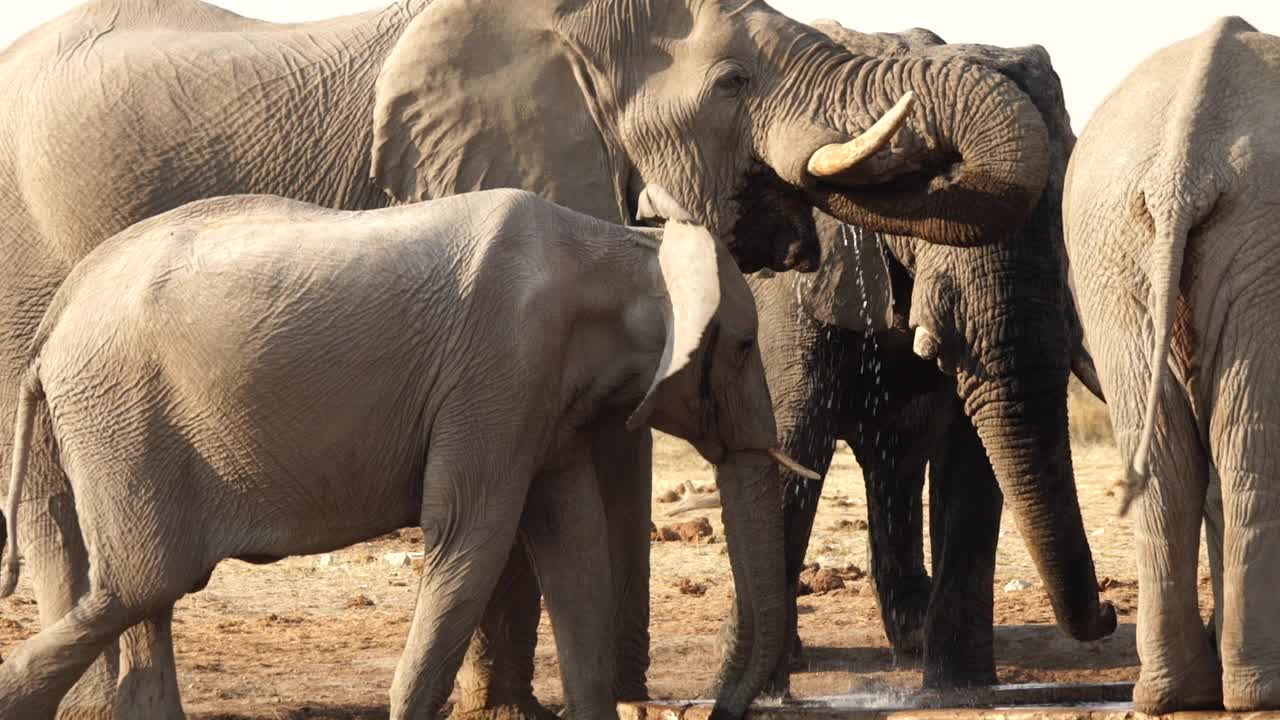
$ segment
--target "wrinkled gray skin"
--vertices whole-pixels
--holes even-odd
[[[1074,638],[1091,641],[1115,630],[1114,608],[1099,599],[1094,568],[1077,501],[1067,429],[1066,384],[1073,360],[1088,384],[1097,387],[1068,292],[1061,226],[1061,188],[1074,139],[1057,74],[1040,46],[1010,49],[976,45],[948,45],[927,30],[865,36],[828,21],[814,24],[860,53],[917,57],[964,57],[1007,75],[1035,101],[1051,134],[1052,160],[1049,184],[1030,219],[1010,239],[980,248],[950,250],[898,235],[879,239],[818,214],[824,261],[816,273],[751,278],[759,309],[765,361],[783,448],[801,463],[825,474],[838,438],[850,443],[866,478],[873,580],[887,636],[897,652],[923,652],[925,687],[950,687],[995,683],[992,628],[994,564],[1002,501],[1007,500],[1042,578],[1060,627]],[[793,601],[823,483],[784,472],[791,635],[790,666],[801,667]],[[932,582],[923,562],[921,497],[926,463],[930,463]],[[928,358],[913,354],[913,330],[926,327],[940,342]],[[856,324],[860,317],[872,335],[835,326],[833,318]],[[785,666],[775,677],[773,692],[783,692],[788,684]],[[732,643],[732,620],[722,636]]]
[[[14,445],[24,458],[34,422],[48,426],[73,490],[90,560],[89,590],[68,614],[22,644],[0,669],[0,718],[51,718],[61,697],[108,643],[139,620],[171,617],[174,601],[204,584],[222,558],[275,559],[336,549],[411,524],[424,528],[426,558],[415,615],[391,691],[391,719],[436,718],[519,531],[553,618],[569,718],[615,718],[612,586],[605,510],[590,452],[601,416],[621,416],[683,437],[716,466],[735,581],[749,602],[747,657],[717,704],[716,717],[741,717],[782,650],[784,629],[782,519],[759,509],[781,501],[777,467],[767,453],[777,442],[759,350],[753,297],[727,250],[698,226],[669,222],[661,239],[558,207],[525,191],[495,190],[366,213],[336,211],[267,195],[203,200],[143,222],[106,242],[74,269],[35,334]]]
[[[1280,604],[1280,504],[1275,486],[1280,409],[1275,390],[1279,369],[1275,340],[1280,307],[1275,290],[1280,257],[1280,38],[1259,33],[1241,18],[1223,18],[1202,33],[1158,52],[1138,66],[1102,104],[1082,134],[1068,172],[1064,219],[1074,289],[1108,403],[1121,457],[1129,460],[1130,490],[1137,492],[1135,528],[1139,585],[1137,648],[1143,666],[1134,693],[1135,708],[1154,713],[1223,703],[1228,710],[1280,709]],[[1203,631],[1197,603],[1198,543],[1203,517],[1214,590],[1214,626]]]
[[[825,36],[758,3],[605,0],[425,1],[314,23],[278,25],[243,18],[195,0],[96,0],[32,31],[0,55],[0,274],[0,387],[16,387],[35,326],[67,270],[98,243],[135,222],[199,198],[239,193],[271,193],[335,208],[360,209],[490,187],[520,187],[602,219],[631,223],[644,187],[657,182],[727,245],[742,270],[816,267],[819,252],[811,213],[815,206],[867,227],[958,245],[986,242],[1020,223],[1044,185],[1049,153],[1043,123],[1025,94],[996,72],[968,63],[852,56]],[[635,512],[649,494],[650,438],[618,429],[600,434],[592,454],[615,475],[635,474],[603,488],[616,576],[619,696],[634,699],[647,695],[648,512]],[[497,595],[460,674],[459,717],[546,717],[531,697],[531,680],[538,590],[522,553],[514,553]],[[44,625],[58,620],[86,588],[86,561],[67,488],[38,431],[25,502],[51,511],[24,514],[29,568]],[[172,669],[165,620],[128,630],[68,697],[62,713],[104,714],[114,705],[152,719],[182,714],[161,681]],[[909,89],[918,104],[889,148],[821,182],[805,170],[815,150],[863,132]],[[0,392],[0,418],[13,414],[12,398]]]

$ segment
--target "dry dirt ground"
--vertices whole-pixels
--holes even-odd
[[[324,556],[293,557],[269,566],[253,566],[236,561],[222,562],[206,590],[181,600],[174,619],[180,684],[187,712],[198,718],[385,718],[390,681],[410,622],[416,587],[414,567],[391,567],[384,555],[418,549],[419,532],[403,531],[399,537],[365,543]],[[1006,513],[1001,533],[996,586],[996,650],[1001,682],[1070,682],[1134,680],[1137,674],[1133,624],[1137,599],[1131,521],[1116,517],[1116,499],[1108,492],[1121,467],[1114,447],[1105,441],[1076,444],[1075,463],[1084,516],[1104,594],[1119,608],[1121,625],[1113,637],[1094,643],[1071,642],[1051,625],[1051,611],[1013,521]],[[731,578],[718,511],[707,512],[714,536],[694,542],[655,542],[652,546],[652,663],[649,686],[655,698],[690,698],[708,682],[717,664],[712,640],[727,611]],[[886,643],[866,578],[839,589],[800,598],[800,629],[811,665],[792,679],[797,696],[918,687],[921,670],[910,661],[895,662]],[[866,507],[862,478],[849,450],[841,443],[824,491],[808,559],[825,567],[867,566]],[[659,436],[656,457],[655,498],[689,481],[709,489],[713,482],[709,467],[681,441]],[[0,655],[36,631],[35,608],[25,581],[15,597],[0,602]],[[536,691],[545,702],[556,704],[561,696],[553,639],[544,613],[537,654]],[[1073,422],[1100,412],[1075,399]],[[1209,611],[1207,580],[1201,579],[1201,611]],[[669,504],[654,503],[655,521],[663,523]],[[1208,577],[1202,549],[1201,577]]]

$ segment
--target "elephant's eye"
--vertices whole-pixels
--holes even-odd
[[[745,68],[735,63],[728,63],[719,68],[714,84],[717,91],[723,95],[732,98],[740,97],[750,85],[750,77]]]

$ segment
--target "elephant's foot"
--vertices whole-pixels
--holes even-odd
[[[895,654],[910,657],[919,657],[924,653],[926,617],[931,589],[931,584],[928,577],[912,579],[905,579],[899,582],[885,601],[881,613],[885,634]]]
[[[530,697],[527,701],[483,707],[466,707],[460,703],[455,705],[450,715],[450,720],[559,720],[558,715],[539,704],[534,698]]]
[[[1224,670],[1222,682],[1223,703],[1227,711],[1251,711],[1280,709],[1280,672],[1265,669],[1243,670]]]
[[[994,667],[988,668],[934,668],[926,667],[923,676],[923,688],[929,690],[948,690],[990,686],[996,684],[997,679]]]
[[[1223,706],[1222,678],[1216,664],[1206,657],[1188,670],[1177,674],[1156,673],[1155,668],[1143,667],[1133,693],[1134,709],[1143,713],[1155,715],[1181,710],[1215,709]]]

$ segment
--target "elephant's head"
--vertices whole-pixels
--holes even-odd
[[[849,327],[864,327],[903,336],[899,345],[937,363],[941,371],[955,376],[957,390],[983,442],[994,471],[1044,581],[1060,626],[1077,639],[1094,639],[1110,633],[1115,627],[1114,609],[1099,600],[1091,553],[1082,524],[1074,482],[1066,410],[1066,385],[1072,368],[1087,385],[1097,386],[1067,283],[1061,219],[1064,172],[1074,141],[1059,82],[1046,52],[1038,46],[1010,49],[973,45],[942,45],[940,39],[922,32],[900,37],[852,33],[826,21],[820,27],[856,47],[868,45],[901,57],[963,58],[1006,75],[1032,98],[1050,134],[1050,178],[1029,219],[1008,239],[976,248],[939,247],[913,238],[851,231],[829,216],[817,219],[825,255],[819,274],[802,282],[801,302],[817,320]]]
[[[738,653],[724,665],[717,704],[718,717],[740,717],[760,690],[784,651],[785,585],[779,465],[815,478],[814,473],[798,466],[780,451],[762,359],[756,342],[757,320],[753,297],[727,249],[703,228],[678,221],[668,221],[659,244],[647,263],[647,288],[638,311],[631,311],[627,323],[638,331],[649,330],[653,374],[646,393],[627,421],[630,428],[645,424],[688,441],[715,467],[733,574],[739,599]]]
[[[814,269],[820,258],[811,209],[819,206],[848,222],[946,245],[968,246],[996,241],[1021,224],[1043,188],[1049,159],[1044,125],[1034,107],[1014,83],[986,67],[948,58],[877,58],[851,53],[817,30],[788,18],[758,0],[529,0],[517,3],[484,0],[434,0],[410,22],[387,57],[375,86],[372,176],[397,201],[412,201],[487,187],[521,187],[597,217],[635,225],[640,220],[640,194],[650,183],[670,188],[696,221],[724,240],[741,269]]]

